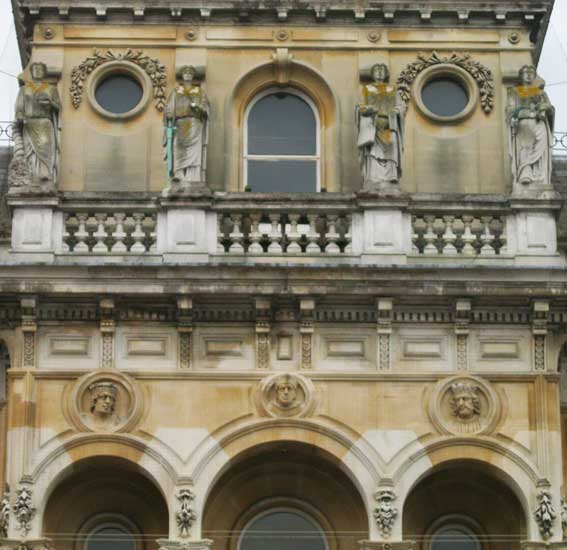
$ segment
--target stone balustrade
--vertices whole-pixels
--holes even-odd
[[[8,198],[13,211],[11,255],[17,255],[11,260],[26,263],[124,262],[160,264],[263,263],[285,262],[316,266],[320,264],[375,265],[495,265],[565,266],[565,257],[557,251],[556,213],[562,206],[558,198],[509,198],[498,196],[382,196],[363,194],[266,195],[243,193],[215,193],[186,198],[173,198],[150,194],[139,197],[130,196],[104,201],[96,195],[41,199]]]
[[[144,212],[97,212],[80,211],[80,212],[63,212],[63,226],[61,252],[75,254],[142,254],[148,252],[155,252],[156,244],[156,214]]]

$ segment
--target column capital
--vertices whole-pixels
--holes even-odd
[[[394,542],[384,541],[359,541],[360,550],[415,550],[415,541],[398,541]]]
[[[157,542],[159,546],[160,550],[209,550],[211,547],[214,541],[209,539],[197,540],[199,541],[191,540],[180,540],[182,541],[163,539],[158,539]]]

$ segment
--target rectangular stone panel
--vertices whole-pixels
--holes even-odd
[[[497,358],[515,358],[519,357],[519,353],[518,342],[513,341],[505,342],[506,341],[496,342],[484,341],[486,342],[480,342],[480,351],[482,359]]]
[[[388,31],[388,38],[390,42],[419,42],[434,43],[449,42],[453,43],[457,42],[476,43],[498,43],[500,39],[499,33],[490,31],[474,31],[468,30],[464,32],[461,30],[445,30],[435,31],[429,29],[425,31],[415,30],[392,30]]]
[[[142,338],[127,338],[127,352],[129,356],[165,356],[167,353],[167,345],[168,341],[167,337],[146,337]]]
[[[205,337],[204,341],[206,353],[206,355],[213,356],[235,356],[237,357],[242,356],[242,339],[238,338]]]
[[[49,355],[54,356],[88,356],[89,354],[91,338],[87,337],[74,337],[52,336],[48,338],[48,343]]]
[[[80,39],[87,40],[99,38],[104,39],[117,39],[124,40],[125,34],[124,26],[72,26],[64,25],[64,38],[69,39]],[[131,30],[128,35],[128,40],[146,40],[150,39],[163,40],[176,40],[177,34],[175,26],[163,27],[149,25],[145,27],[135,26],[135,35]]]

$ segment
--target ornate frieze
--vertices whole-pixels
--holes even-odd
[[[35,298],[26,298],[21,300],[21,309],[22,313],[21,320],[21,325],[23,337],[23,342],[22,365],[25,368],[34,368],[36,361],[36,343],[37,321],[37,302]]]
[[[294,373],[287,374],[275,374],[263,380],[259,385],[257,389],[255,398],[259,414],[275,417],[303,417],[312,414],[316,404],[316,399],[315,390],[311,381],[305,377]]]
[[[300,301],[300,323],[301,351],[301,357],[300,368],[304,370],[308,370],[312,369],[312,352],[313,342],[314,324],[315,300],[310,298],[302,298]]]
[[[106,369],[114,368],[114,346],[116,322],[115,319],[115,305],[113,299],[104,299],[100,301],[100,320],[101,342],[101,368]]]
[[[532,323],[533,345],[533,370],[544,371],[546,367],[546,338],[548,330],[549,312],[549,302],[545,301],[535,301],[532,305]]]
[[[386,539],[390,537],[393,526],[398,515],[398,511],[394,503],[396,496],[393,490],[389,489],[381,489],[376,492],[375,497],[379,505],[374,510],[373,514],[381,536]]]
[[[179,343],[179,367],[183,369],[188,369],[192,367],[192,343],[193,321],[193,300],[189,297],[184,297],[177,300],[177,327]]]
[[[547,540],[553,536],[553,528],[556,518],[556,513],[553,506],[551,492],[545,489],[539,491],[537,498],[537,503],[534,512],[534,516],[539,527],[541,536],[545,540]]]
[[[463,371],[468,369],[468,339],[470,331],[470,327],[472,308],[470,300],[458,300],[455,309],[455,324],[456,346],[457,369]]]
[[[181,489],[177,495],[177,499],[179,502],[179,508],[176,514],[176,520],[180,536],[184,538],[188,537],[190,534],[190,530],[193,524],[196,520],[197,516],[193,508],[192,503],[195,498],[194,493],[188,489]]]
[[[14,516],[18,524],[18,528],[24,537],[31,531],[31,523],[36,513],[36,509],[33,505],[32,500],[32,490],[25,486],[22,486],[17,492],[16,497],[16,501],[13,508]]]
[[[256,319],[255,324],[256,346],[256,368],[260,370],[266,370],[270,368],[270,336],[272,312],[270,299],[262,298],[255,298],[255,305]]]
[[[8,535],[11,508],[9,491],[7,489],[0,503],[0,538],[6,538]]]
[[[377,299],[377,323],[378,345],[378,369],[384,371],[390,370],[391,364],[391,341],[393,314],[393,300],[389,299]]]
[[[500,416],[501,407],[499,397],[489,383],[478,376],[458,375],[440,381],[435,388],[429,399],[428,411],[432,422],[441,433],[460,435],[470,435],[492,432]]]
[[[418,54],[418,59],[407,66],[400,74],[397,81],[398,88],[405,103],[409,103],[412,94],[411,90],[413,82],[421,72],[430,67],[437,65],[453,65],[461,68],[471,75],[476,82],[479,88],[481,106],[484,112],[488,114],[493,110],[494,102],[494,79],[491,70],[479,62],[473,59],[470,54],[454,52],[447,56],[441,55],[434,51],[431,54],[423,53]]]
[[[164,110],[166,97],[165,91],[167,82],[165,67],[158,59],[152,58],[144,54],[142,50],[135,50],[129,49],[122,53],[117,53],[110,49],[104,52],[98,49],[94,49],[93,55],[88,57],[79,65],[73,68],[71,75],[71,83],[70,92],[72,104],[75,109],[81,105],[84,89],[84,83],[93,70],[102,65],[108,62],[128,62],[133,63],[143,69],[149,77],[152,83],[156,109],[160,112]]]

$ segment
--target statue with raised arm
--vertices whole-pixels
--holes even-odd
[[[47,81],[47,66],[43,63],[34,62],[30,66],[30,73],[31,79],[21,87],[16,101],[14,137],[14,154],[10,169],[9,183],[11,187],[31,187],[43,191],[53,191],[57,181],[60,151],[59,126],[61,104],[60,97],[56,86]]]
[[[371,69],[372,82],[364,86],[362,102],[356,108],[356,118],[358,133],[357,143],[365,190],[379,191],[384,190],[392,190],[397,188],[391,184],[397,184],[402,174],[402,157],[404,134],[405,104],[397,90],[395,85],[389,83],[389,69],[385,64],[377,63]]]
[[[525,65],[520,69],[519,74],[520,83],[509,90],[508,99],[507,116],[510,135],[510,151],[512,162],[512,170],[515,189],[520,190],[528,189],[535,185],[550,185],[551,171],[551,158],[552,136],[555,111],[542,87],[535,84],[537,75],[535,66]]]
[[[178,72],[179,82],[168,98],[165,109],[164,122],[164,143],[168,174],[170,185],[175,188],[187,189],[203,187],[206,181],[206,153],[208,138],[208,128],[209,108],[208,101],[202,86],[195,82],[197,74],[196,68],[192,66],[182,66]]]

